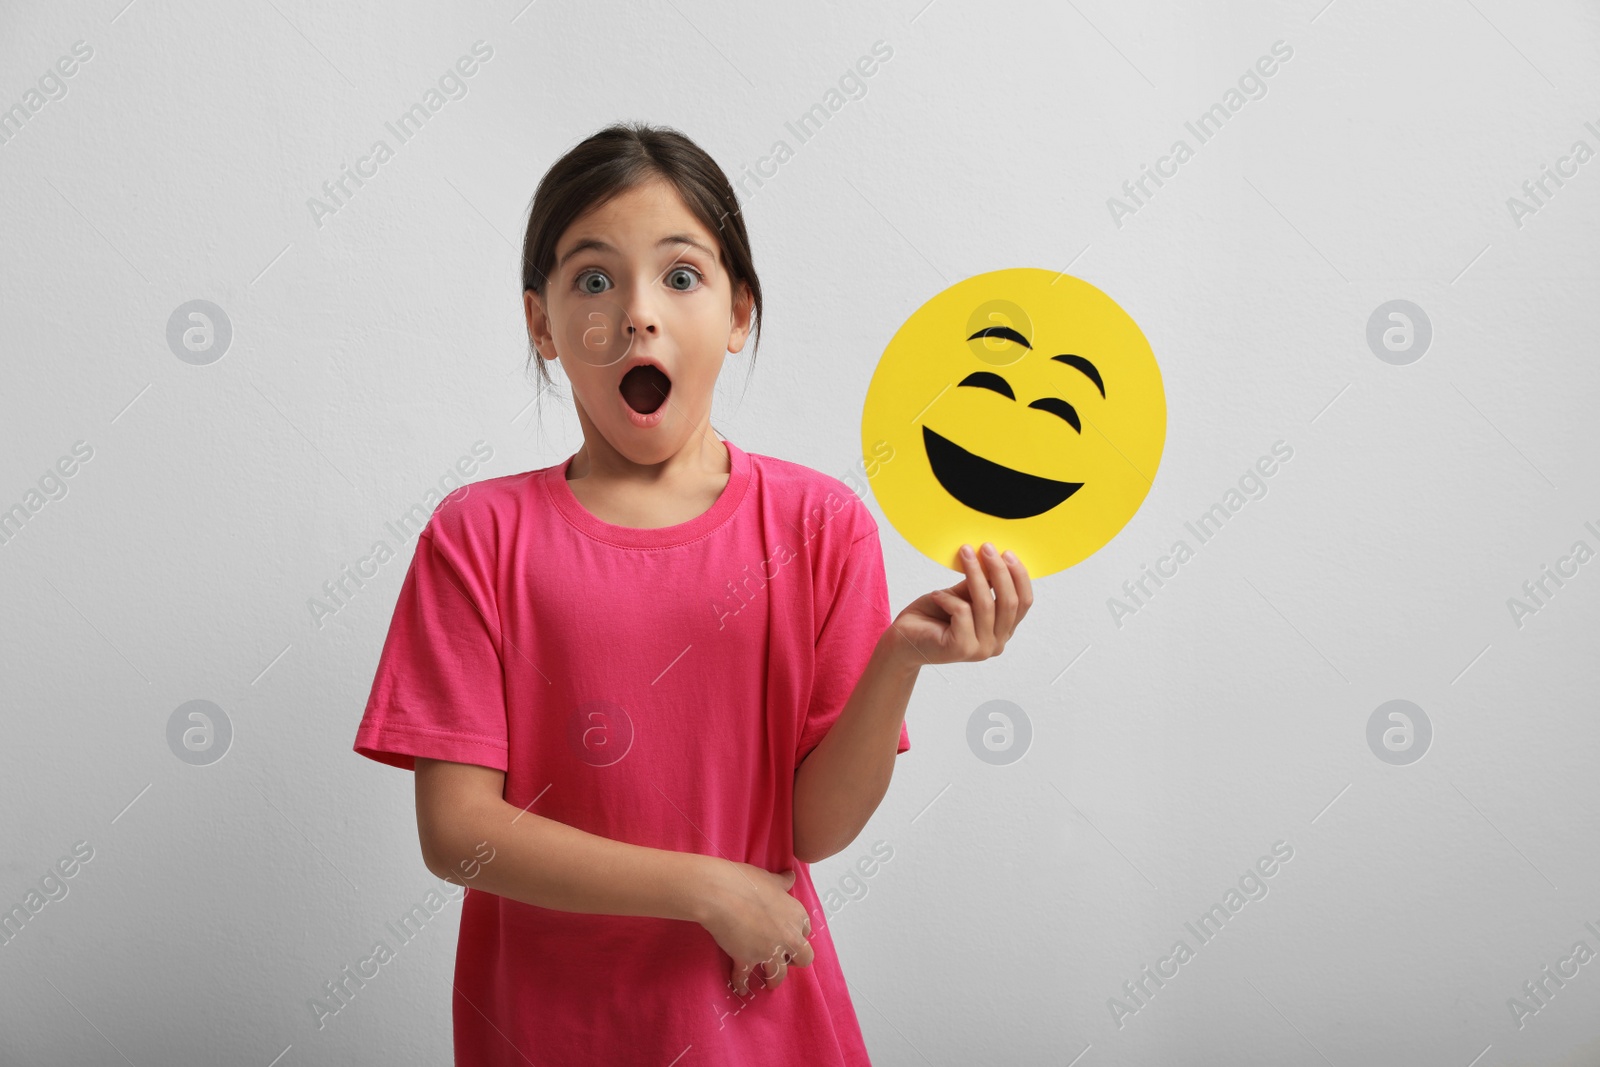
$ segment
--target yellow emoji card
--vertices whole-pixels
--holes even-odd
[[[1161,375],[1149,343],[1133,319],[1105,293],[1081,279],[1046,269],[1015,268],[981,274],[956,283],[925,302],[893,335],[869,384],[862,419],[862,444],[873,492],[889,521],[913,546],[936,562],[960,572],[959,545],[992,542],[1001,550],[1013,549],[1035,579],[1078,563],[1109,542],[1137,511],[1154,481],[1166,437],[1166,403]]]

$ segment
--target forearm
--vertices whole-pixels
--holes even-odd
[[[856,838],[885,795],[893,772],[900,731],[920,668],[896,653],[893,643],[900,640],[892,626],[879,640],[863,672],[834,725],[796,771],[794,795],[794,833],[796,858],[809,864],[843,850]]]
[[[717,864],[722,862],[715,857],[635,845],[592,834],[496,799],[476,804],[456,815],[426,864],[433,873],[452,882],[544,908],[594,914],[644,916],[702,922],[709,916]]]

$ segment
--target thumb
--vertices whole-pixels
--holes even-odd
[[[787,889],[792,887],[796,877],[795,870],[791,869],[781,872],[781,876],[786,877],[787,881],[785,887]]]

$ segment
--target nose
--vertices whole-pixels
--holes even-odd
[[[641,330],[653,336],[660,334],[654,294],[650,285],[639,284],[634,286],[626,301],[625,310],[628,333],[630,340]]]

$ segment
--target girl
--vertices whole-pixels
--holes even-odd
[[[354,747],[359,754],[414,772],[422,858],[435,875],[465,886],[452,1002],[457,1065],[857,1065],[870,1063],[808,866],[849,846],[884,797],[896,755],[910,747],[903,716],[920,667],[998,655],[1033,601],[1027,571],[1013,555],[963,546],[964,581],[920,597],[890,622],[880,542],[872,514],[841,481],[794,463],[743,451],[708,424],[714,386],[726,354],[740,351],[761,314],[761,293],[737,200],[722,170],[695,143],[673,130],[626,123],[597,132],[553,164],[534,195],[523,250],[524,308],[534,359],[559,362],[572,386],[584,445],[562,464],[476,483],[437,508],[416,541]]]

